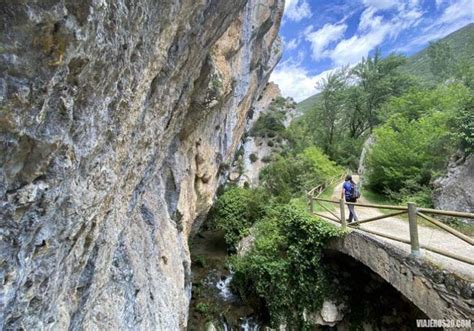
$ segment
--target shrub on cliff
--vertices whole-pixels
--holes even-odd
[[[233,287],[245,301],[252,302],[264,307],[270,319],[271,324],[275,327],[281,324],[293,325],[298,330],[304,324],[302,315],[304,311],[317,311],[321,306],[324,299],[330,294],[329,283],[323,268],[320,264],[322,249],[329,239],[341,235],[341,230],[330,224],[313,217],[294,205],[277,205],[271,209],[263,220],[256,224],[256,240],[250,252],[244,256],[234,256],[232,262],[235,272],[232,283]]]
[[[230,249],[234,249],[237,244],[244,236],[248,234],[248,231],[255,221],[262,218],[265,213],[265,207],[267,203],[266,193],[260,189],[239,188],[235,186],[231,186],[226,188],[222,194],[217,199],[211,212],[211,224],[216,228],[224,231],[225,240]]]
[[[273,112],[267,112],[261,115],[255,123],[250,132],[250,136],[263,137],[275,137],[284,134],[285,130],[285,126],[284,126],[283,122],[285,118],[285,113],[280,111]]]

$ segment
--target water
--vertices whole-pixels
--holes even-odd
[[[233,302],[238,299],[236,295],[231,290],[230,286],[234,273],[231,269],[229,276],[223,276],[215,285],[218,291],[218,295],[226,302]],[[240,331],[259,331],[259,325],[255,318],[251,316],[248,316],[241,319]],[[229,325],[224,316],[223,318],[222,325],[225,331],[229,331],[233,329]]]
[[[247,316],[249,317],[241,318],[241,325],[240,323],[239,331],[259,331],[260,327],[257,321],[254,317],[250,316]],[[227,322],[224,317],[222,321],[222,326],[224,330],[225,331],[229,331],[233,330],[231,326],[230,326]]]
[[[242,331],[256,331],[260,330],[259,325],[256,320],[252,317],[247,317],[243,319],[240,329]]]
[[[230,275],[221,277],[221,278],[217,283],[216,285],[215,285],[218,290],[218,294],[224,301],[231,302],[236,300],[237,298],[235,294],[231,292],[230,284],[232,280],[234,272],[230,271]]]
[[[235,273],[228,266],[227,261],[228,255],[222,231],[209,230],[200,232],[200,235],[193,238],[191,249],[194,258],[192,266],[193,280],[193,288],[188,325],[188,331],[198,331],[205,330],[207,323],[211,320],[214,326],[221,330],[230,331],[254,331],[262,329],[263,323],[257,321],[257,317],[258,313],[253,306],[243,303],[237,294],[233,293],[230,286]]]

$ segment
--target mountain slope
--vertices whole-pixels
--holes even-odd
[[[456,60],[467,59],[472,63],[474,63],[474,23],[472,23],[454,32],[440,40],[448,44],[450,47]],[[408,58],[408,61],[401,69],[406,72],[421,78],[423,80],[428,81],[434,79],[430,69],[430,61],[428,53],[428,46],[419,52]]]
[[[298,113],[304,113],[306,112],[315,106],[320,99],[320,94],[318,93],[304,100],[297,104],[296,108]]]

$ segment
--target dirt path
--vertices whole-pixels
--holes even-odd
[[[462,240],[443,230],[425,226],[419,224],[418,229],[420,244],[428,245],[437,248],[443,249],[464,256],[474,258],[474,247]],[[396,217],[388,218],[367,223],[361,224],[359,228],[371,230],[409,240],[409,226],[407,221]],[[474,280],[474,266],[434,253],[422,249],[422,256],[427,259],[443,268],[454,271],[467,277],[471,280]],[[360,220],[378,216],[383,214],[379,209],[356,206],[356,212]],[[386,241],[410,253],[410,245],[379,237],[377,238]],[[332,196],[332,200],[339,200],[341,195],[342,182],[336,186]],[[363,196],[357,201],[360,203],[369,203]],[[354,176],[354,181],[359,182],[358,176]],[[346,217],[350,214],[346,206]]]

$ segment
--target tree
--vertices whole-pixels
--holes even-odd
[[[375,55],[363,60],[351,71],[362,90],[362,94],[365,116],[368,123],[368,127],[371,133],[375,125],[379,124],[378,117],[378,111],[383,103],[387,101],[392,96],[396,96],[400,95],[409,88],[412,83],[409,77],[399,72],[398,67],[406,62],[406,58],[402,56],[393,54],[383,59],[381,58],[380,51],[376,50]]]
[[[322,79],[317,85],[317,89],[321,90],[321,100],[316,109],[313,117],[314,127],[320,127],[317,138],[315,139],[320,141],[324,152],[332,157],[334,156],[334,144],[339,128],[338,124],[340,123],[343,116],[345,92],[348,72],[347,68],[344,68],[331,73],[327,77]]]
[[[366,132],[369,128],[368,124],[368,120],[364,111],[364,92],[360,87],[355,85],[347,88],[345,92],[345,113],[344,111],[345,125],[347,126],[349,134],[349,138],[353,139],[357,139]]]
[[[437,42],[430,42],[429,46],[427,50],[430,61],[430,69],[432,73],[435,77],[441,81],[445,81],[452,76],[455,66],[454,59],[452,51],[450,47],[446,42],[439,41]]]

